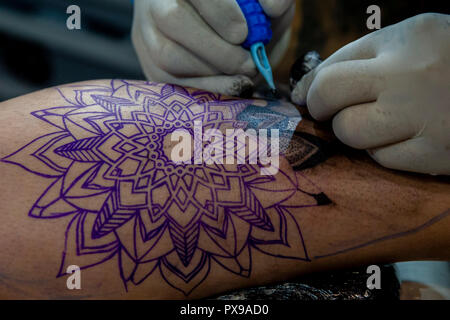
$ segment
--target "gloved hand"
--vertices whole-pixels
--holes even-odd
[[[235,0],[135,0],[135,10],[132,36],[134,45],[145,74],[149,80],[176,84],[204,89],[219,93],[237,96],[252,90],[253,85],[253,78],[257,76],[258,72],[249,52],[240,46],[247,38],[248,30],[245,18]],[[265,11],[273,20],[274,39],[267,48],[272,64],[278,64],[289,44],[290,27],[295,11],[295,0],[259,0]]]
[[[358,149],[366,149],[375,161],[388,168],[431,174],[450,174],[450,16],[438,14],[423,14],[368,35],[342,48],[324,62],[316,69],[305,75],[292,92],[292,100],[299,105],[306,103],[312,116],[319,121],[333,118],[333,128],[336,135],[343,143]]]

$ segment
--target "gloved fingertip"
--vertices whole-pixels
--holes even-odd
[[[307,96],[310,84],[308,80],[312,79],[313,74],[313,70],[317,68],[322,62],[319,54],[315,51],[310,51],[305,54],[298,59],[294,64],[291,69],[290,74],[290,83],[292,92],[291,97],[292,102],[299,105],[306,105]]]
[[[290,73],[290,79],[291,91],[295,87],[300,80],[307,74],[319,66],[322,62],[320,55],[315,51],[310,51],[305,54],[295,61],[295,62],[291,68]]]
[[[231,96],[237,96],[243,98],[251,98],[253,95],[254,89],[254,85],[252,81],[248,78],[243,76],[239,76],[241,77],[237,77],[232,81],[231,86],[228,90],[227,94]]]
[[[283,14],[291,4],[293,0],[259,0],[260,3],[267,15],[268,15],[273,18],[277,18],[283,15]]]
[[[231,27],[230,25],[229,25],[227,30],[222,30],[221,34],[226,40],[232,44],[237,45],[244,43],[248,36],[248,31],[247,22],[244,20],[241,22],[232,23]]]
[[[240,92],[239,97],[245,99],[249,99],[253,97],[254,91],[254,86],[250,85],[245,85],[242,89],[241,94]]]
[[[294,104],[301,105],[306,105],[306,96],[305,92],[304,87],[302,84],[302,82],[301,82],[297,84],[291,94],[291,99]]]

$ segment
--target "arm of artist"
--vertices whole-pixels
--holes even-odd
[[[47,89],[0,104],[0,203],[0,298],[193,298],[204,297],[242,287],[266,284],[312,272],[360,265],[419,259],[449,259],[449,185],[444,181],[396,174],[377,167],[366,159],[334,156],[324,162],[320,157],[322,145],[314,143],[316,131],[306,119],[300,125],[301,134],[297,139],[298,155],[291,155],[298,165],[309,163],[302,171],[294,172],[284,157],[280,161],[280,171],[271,179],[242,169],[238,175],[229,166],[227,171],[210,171],[206,165],[198,165],[197,169],[205,170],[209,183],[205,182],[205,173],[196,173],[197,190],[192,194],[183,182],[189,173],[179,173],[180,181],[168,174],[170,166],[166,163],[152,171],[152,182],[139,179],[140,192],[129,192],[126,182],[137,178],[129,173],[134,163],[119,164],[115,156],[126,153],[141,157],[145,149],[131,150],[145,143],[145,136],[134,136],[131,146],[124,142],[124,134],[131,135],[130,122],[117,123],[116,118],[126,116],[113,107],[117,103],[125,104],[122,110],[136,110],[134,124],[143,125],[149,120],[139,107],[124,100],[112,100],[105,97],[111,88],[108,81],[94,81],[81,84],[80,93],[71,98],[62,97],[63,90]],[[214,203],[203,202],[201,221],[191,209],[184,211],[173,205],[162,211],[168,197],[180,205],[188,200],[201,202],[211,197],[212,187],[216,193],[216,201],[222,206],[214,219]],[[88,268],[81,270],[81,290],[69,290],[66,286],[66,269],[70,264]],[[170,143],[155,136],[150,152],[165,152]],[[115,99],[145,96],[144,89],[124,90]],[[145,204],[152,210],[120,210],[117,200],[124,204]],[[156,111],[157,106],[144,99],[144,104]],[[105,224],[105,215],[118,213]],[[161,91],[170,96],[170,86]],[[183,229],[187,220],[196,222]],[[170,98],[163,98],[165,105],[170,105]],[[109,133],[97,139],[99,132]],[[97,207],[99,198],[104,208]],[[119,195],[113,202],[109,196]],[[191,109],[199,112],[198,106]]]
[[[428,13],[417,16],[370,34],[346,46],[335,53],[316,69],[305,76],[297,85],[292,94],[292,100],[299,104],[307,104],[311,115],[319,121],[332,119],[334,132],[342,142],[354,148],[368,150],[372,158],[383,166],[394,169],[431,174],[450,174],[450,40],[450,15]]]

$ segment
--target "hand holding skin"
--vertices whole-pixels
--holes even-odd
[[[430,174],[450,174],[450,16],[438,14],[422,14],[368,35],[342,48],[303,78],[297,85],[292,94],[292,100],[298,104],[306,104],[312,116],[319,121],[332,119],[335,134],[344,143],[354,148],[367,150],[374,160],[387,168]]]
[[[235,0],[136,0],[133,28],[133,42],[145,74],[148,79],[153,81],[170,83],[199,88],[219,93],[235,96],[252,89],[254,78],[259,74],[249,52],[240,46],[246,40],[248,33],[247,23],[243,14]],[[295,0],[260,0],[260,3],[267,14],[272,18],[274,37],[271,43],[267,48],[272,64],[276,65],[281,59],[285,52],[289,43],[289,32],[295,9]]]

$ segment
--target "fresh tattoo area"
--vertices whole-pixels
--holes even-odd
[[[18,165],[29,172],[52,180],[50,187],[46,189],[29,211],[29,217],[45,219],[73,216],[66,231],[65,248],[59,274],[66,275],[67,266],[94,267],[113,257],[119,258],[119,273],[126,287],[128,282],[138,285],[155,271],[170,285],[187,295],[207,278],[212,264],[243,277],[250,277],[252,264],[251,253],[255,249],[272,256],[310,261],[300,228],[289,209],[331,204],[326,195],[317,191],[307,192],[313,188],[313,183],[305,179],[301,184],[291,172],[278,171],[274,176],[264,174],[265,166],[251,163],[249,153],[239,162],[237,150],[246,149],[246,142],[234,137],[232,160],[224,164],[222,158],[204,159],[204,164],[177,164],[166,153],[168,136],[181,127],[194,136],[195,121],[202,124],[200,128],[213,128],[219,131],[225,128],[246,128],[250,117],[253,126],[272,129],[280,125],[295,128],[300,117],[290,117],[276,111],[268,112],[262,107],[263,112],[250,114],[253,101],[231,99],[203,91],[194,91],[171,85],[112,81],[110,87],[92,86],[87,88],[65,87],[58,89],[68,105],[33,112],[33,116],[52,125],[56,131],[40,137],[2,161]],[[311,144],[304,144],[303,149],[312,149],[297,155],[306,158],[315,150]],[[274,193],[269,200],[260,198],[264,191]],[[214,140],[213,144],[220,150],[226,147]],[[205,158],[208,154],[207,145],[200,150]]]
[[[232,299],[362,299],[370,297],[411,298],[414,287],[405,286],[390,264],[408,261],[445,261],[450,259],[450,139],[449,70],[448,52],[449,15],[425,13],[370,33],[342,48],[323,61],[314,51],[290,61],[290,88],[272,75],[289,45],[289,29],[301,33],[293,19],[308,5],[291,1],[220,1],[224,16],[221,23],[205,1],[177,1],[135,0],[133,42],[146,80],[96,80],[45,87],[0,103],[0,212],[3,222],[0,228],[0,299],[190,299],[203,298]],[[254,305],[247,308],[228,306],[219,312],[229,315],[270,314],[268,306]],[[213,316],[219,310],[186,305],[178,314]],[[429,297],[446,298],[446,284],[438,283],[436,291],[428,291]],[[231,34],[226,19],[246,27]],[[248,19],[256,13],[265,23],[254,27]],[[265,38],[258,38],[255,29],[266,27]],[[333,272],[338,272],[344,280],[336,282]],[[425,66],[411,70],[421,60]],[[332,283],[340,289],[332,292]]]

